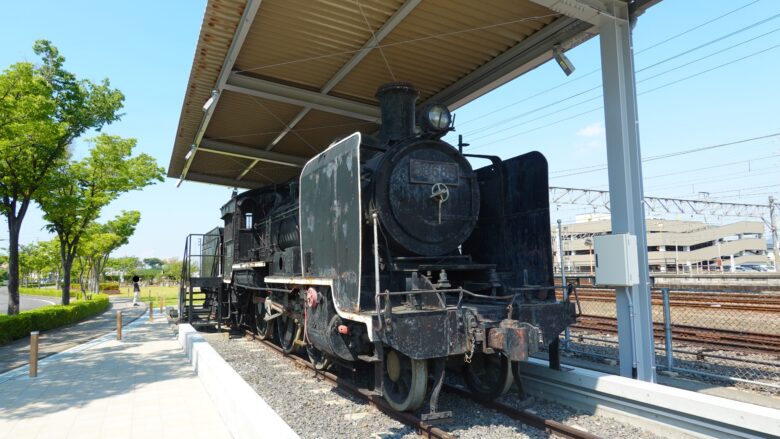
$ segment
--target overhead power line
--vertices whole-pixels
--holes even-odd
[[[754,137],[728,142],[685,150],[672,153],[650,156],[642,159],[642,162],[646,162],[658,160],[705,151],[736,145],[742,144],[754,141],[780,136],[780,132],[776,132],[770,134]],[[595,169],[581,170],[567,174],[555,176],[550,178],[558,178],[595,172],[607,169],[607,164],[601,164]],[[576,171],[576,168],[571,169]]]
[[[600,67],[583,74],[564,83],[560,83],[517,101],[482,114],[481,115],[470,119],[460,124],[460,126],[464,126],[487,117],[511,107],[528,101],[532,99],[556,90],[560,89],[560,87],[569,85],[600,71]],[[637,55],[650,50],[698,29],[715,22],[762,0],[756,0],[752,2],[695,26],[675,35],[636,52]],[[720,38],[716,40],[719,41],[724,38]]]
[[[465,132],[464,136],[480,132],[485,132],[493,128],[516,120],[525,116],[534,114],[539,111],[556,105],[601,88],[601,84],[558,100],[554,102],[540,106],[517,115]],[[739,42],[688,62],[637,81],[640,84],[728,51],[779,31],[780,27]],[[561,112],[601,98],[601,94],[568,106],[498,130],[493,130],[481,136],[468,140],[473,141],[488,138],[502,132],[510,130]],[[678,83],[727,66],[777,48],[780,44],[768,48],[696,73],[688,76],[639,93],[640,96]],[[565,119],[556,122],[564,121],[603,108],[598,107]],[[663,62],[677,57],[678,54],[663,61],[637,71],[639,73]],[[697,47],[700,48],[726,37],[722,37]],[[537,128],[539,129],[552,125],[548,124]],[[770,19],[779,18],[779,13]],[[518,133],[525,134],[534,130]],[[739,31],[751,28],[749,26]],[[737,33],[733,32],[728,37]],[[689,53],[693,50],[685,52]],[[761,22],[766,22],[768,19]]]
[[[762,0],[755,0],[728,12],[705,22],[695,26],[661,41],[650,46],[642,49],[637,52],[637,54],[645,52],[685,35],[696,30],[719,20],[757,3]]]

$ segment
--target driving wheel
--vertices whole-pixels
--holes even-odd
[[[385,367],[383,381],[383,387],[384,397],[392,408],[399,411],[412,411],[417,409],[423,404],[427,389],[428,374],[427,367],[427,360],[419,360],[413,359],[395,350],[389,350],[385,355]]]

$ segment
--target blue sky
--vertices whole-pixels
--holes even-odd
[[[780,2],[773,0],[665,0],[640,17],[634,32],[642,156],[649,157],[767,135],[780,132],[780,82]],[[96,80],[106,77],[126,95],[125,117],[103,131],[138,139],[138,151],[148,153],[167,167],[205,5],[205,0],[153,2],[32,1],[3,3],[4,26],[0,27],[0,69],[20,60],[37,61],[30,48],[36,39],[50,39],[67,58],[66,67],[79,76]],[[463,133],[472,151],[509,157],[532,150],[542,151],[549,159],[552,186],[606,189],[607,173],[597,167],[606,161],[601,102],[598,37],[567,52],[577,71],[568,78],[551,62],[456,111],[457,133]],[[645,195],[692,198],[707,191],[714,200],[766,204],[768,194],[780,197],[780,136],[644,163]],[[204,232],[218,224],[218,208],[229,196],[232,189],[187,182],[177,189],[173,179],[140,192],[126,194],[104,211],[104,220],[124,209],[139,209],[143,217],[134,238],[114,255],[180,257],[186,234]],[[23,225],[21,242],[49,239],[38,210],[31,210]],[[575,214],[593,211],[584,206],[553,206],[553,218],[572,219]],[[5,221],[0,224],[0,239],[8,239]],[[75,144],[77,155],[86,152],[85,142]],[[693,28],[744,6],[739,10],[693,30]],[[668,38],[689,30],[685,35],[665,42]]]

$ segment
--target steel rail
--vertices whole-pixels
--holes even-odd
[[[725,329],[707,328],[672,324],[672,336],[673,340],[707,346],[739,348],[737,349],[764,354],[780,354],[780,337],[768,334],[750,333]],[[584,315],[579,318],[579,322],[571,327],[575,329],[579,329],[615,333],[617,332],[616,318],[608,317]],[[655,321],[654,326],[655,339],[663,340],[664,336],[663,324]]]
[[[268,347],[281,356],[289,359],[297,365],[304,367],[314,372],[316,377],[321,377],[333,384],[339,389],[344,391],[357,398],[367,402],[390,417],[406,425],[413,427],[424,437],[435,439],[454,439],[456,436],[439,428],[425,422],[419,418],[409,413],[396,411],[387,404],[382,397],[367,389],[361,388],[332,373],[315,369],[313,365],[308,361],[294,355],[286,355],[280,347],[266,340],[263,340],[257,337],[250,331],[246,329],[245,336]]]
[[[321,377],[334,384],[340,389],[359,399],[366,401],[384,413],[400,422],[413,427],[424,437],[445,439],[456,438],[453,434],[425,422],[410,413],[396,411],[387,404],[382,397],[367,389],[360,388],[332,373],[315,369],[309,361],[294,355],[285,355],[280,347],[269,341],[260,339],[249,330],[245,330],[245,336],[270,348],[278,354],[291,360],[296,364],[315,372],[316,376]],[[599,439],[601,437],[554,420],[544,418],[534,414],[527,410],[520,410],[495,401],[488,402],[479,400],[467,390],[443,383],[443,390],[474,401],[483,406],[492,409],[526,425],[548,433],[571,439]]]
[[[521,422],[526,425],[530,426],[550,434],[571,439],[598,439],[601,437],[591,433],[578,429],[560,422],[545,418],[532,413],[530,411],[517,409],[508,405],[494,401],[479,401],[469,392],[465,389],[447,384],[443,384],[443,390],[475,401],[482,405]]]

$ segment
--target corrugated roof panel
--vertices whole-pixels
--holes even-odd
[[[252,160],[244,158],[230,156],[203,151],[198,151],[191,165],[190,170],[192,172],[230,178],[234,178],[239,175],[251,164]]]
[[[331,143],[356,131],[365,131],[372,132],[378,129],[378,125],[330,113],[313,110],[306,115],[296,127],[293,133],[287,135],[273,151],[287,154],[312,156],[328,147]]]
[[[239,71],[299,84],[318,90],[349,60],[396,9],[401,1],[370,1],[360,2],[365,19],[356,3],[333,0],[292,0],[267,0],[262,3],[256,20],[237,61],[236,66]],[[366,19],[371,25],[371,30],[366,23]]]
[[[411,82],[421,91],[421,99],[424,100],[524,39],[535,30],[552,21],[557,16],[546,9],[526,1],[512,1],[496,0],[479,2],[442,0],[432,0],[421,3],[382,43],[383,57],[377,52],[368,57],[339,85],[334,89],[334,93],[366,99],[372,99],[377,86],[391,78],[390,69],[396,79]]]
[[[247,0],[210,0],[206,7],[183,104],[173,150],[168,171],[168,176],[178,176],[182,171],[184,164],[183,158],[193,141],[203,115],[202,106],[210,96],[225,57],[245,6]]]
[[[208,128],[204,137],[215,140],[223,140],[258,147],[264,149],[284,128],[289,120],[295,116],[301,109],[301,107],[259,98],[247,95],[225,91],[222,95]]]
[[[261,0],[209,0],[205,12],[168,171],[168,176],[179,177],[185,165],[185,158],[204,118],[202,107],[217,84],[223,65],[233,66],[232,72],[256,77],[265,81],[245,82],[246,88],[256,87],[264,93],[275,93],[288,102],[316,101],[318,110],[305,110],[301,107],[222,90],[204,138],[208,138],[264,151],[280,133],[292,128],[273,148],[274,152],[301,157],[311,157],[337,139],[358,130],[374,132],[377,125],[323,111],[329,107],[338,114],[372,114],[365,104],[376,104],[375,93],[378,87],[389,81],[408,81],[421,91],[420,102],[440,92],[448,102],[463,103],[534,67],[550,56],[553,44],[588,39],[590,25],[560,15],[529,0]],[[297,175],[299,168],[240,158],[200,151],[196,154],[191,167],[194,180],[230,185],[244,182],[263,185],[283,182]],[[373,49],[338,82],[329,94],[364,104],[357,106],[333,99],[327,100],[293,88],[319,92],[369,42],[380,29],[390,29],[379,42],[381,50]],[[241,42],[234,65],[225,59],[234,38]],[[248,30],[235,35],[248,1],[255,7],[247,9]],[[634,5],[639,13],[659,0],[635,0]],[[532,45],[518,44],[551,24]],[[275,83],[287,87],[269,87]]]

